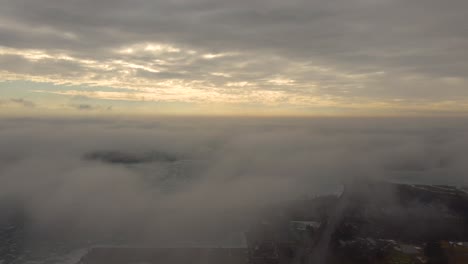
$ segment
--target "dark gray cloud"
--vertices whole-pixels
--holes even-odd
[[[431,48],[440,52],[427,54],[426,59],[443,55],[451,45],[461,46],[459,50],[450,51],[454,55],[462,55],[463,42],[466,38],[466,2],[455,0],[442,3],[436,0],[407,2],[398,0],[367,1],[363,0],[347,1],[336,0],[331,2],[309,1],[291,1],[286,4],[279,1],[212,1],[208,0],[198,1],[117,1],[55,1],[51,0],[31,1],[17,1],[3,0],[2,19],[12,22],[11,29],[15,24],[35,25],[37,31],[64,33],[76,34],[76,40],[72,41],[76,46],[70,46],[51,40],[45,48],[65,48],[80,51],[97,44],[97,51],[110,47],[142,41],[155,40],[159,42],[169,41],[184,45],[198,45],[202,48],[207,47],[210,51],[239,50],[246,48],[257,50],[271,49],[292,54],[297,53],[300,58],[312,55],[331,55],[352,62],[353,55],[360,60],[366,60],[366,53],[370,60],[379,60],[379,54],[390,58],[413,59],[421,67],[428,67],[426,63],[422,64],[413,56],[407,57],[402,55],[418,55]],[[34,41],[30,41],[32,49],[37,47]]]
[[[11,101],[10,102],[14,104],[20,105],[24,107],[32,108],[36,107],[36,104],[34,102],[27,100],[26,100],[22,98],[13,98],[9,100]]]
[[[84,111],[110,111],[113,109],[112,106],[108,106],[94,105],[82,103],[80,104],[71,104],[70,106],[75,109],[77,110]],[[82,100],[81,98],[78,100]]]
[[[179,158],[174,155],[169,153],[165,153],[154,151],[147,153],[128,153],[120,151],[93,151],[84,155],[84,158],[88,160],[93,160],[100,161],[108,163],[123,164],[136,164],[140,163],[161,162],[176,162]]]
[[[94,107],[88,104],[78,104],[80,105],[75,105],[75,109],[76,108],[80,110],[92,110]]]

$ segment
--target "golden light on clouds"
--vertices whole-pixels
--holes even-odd
[[[253,78],[248,70],[242,68],[258,62],[247,59],[250,55],[238,53],[207,53],[185,49],[172,45],[157,43],[139,43],[113,50],[102,59],[98,60],[77,57],[63,52],[32,49],[25,50],[1,47],[0,54],[20,57],[28,64],[41,64],[52,67],[60,63],[69,63],[57,73],[30,72],[16,73],[5,71],[0,72],[2,78],[6,80],[27,80],[72,85],[79,85],[84,84],[97,89],[84,91],[69,89],[54,91],[35,89],[34,93],[47,93],[66,96],[83,96],[96,99],[107,100],[169,102],[179,102],[199,104],[207,103],[224,104],[254,104],[266,106],[276,106],[292,104],[298,107],[327,107],[337,105],[326,95],[313,93],[318,84],[312,80],[300,83],[286,76],[294,70],[291,65],[295,66],[301,71],[308,71],[314,73],[349,77],[344,74],[339,74],[331,69],[326,69],[316,66],[306,67],[290,61],[276,57],[270,59],[281,68],[282,74],[261,74],[261,78]],[[196,67],[198,62],[206,60],[213,61],[229,56],[234,60],[231,65],[223,65],[224,72],[209,72],[210,64],[199,64],[208,70],[195,73],[190,73],[185,67]],[[271,89],[273,87],[288,87],[303,88],[300,93],[285,90]],[[118,91],[100,91],[97,87],[107,87],[125,90]],[[71,67],[74,73],[68,73],[66,67]]]

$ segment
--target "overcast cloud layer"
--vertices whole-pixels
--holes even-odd
[[[314,112],[321,109],[337,111],[358,109],[362,112],[393,109],[398,112],[444,111],[449,112],[464,112],[467,108],[468,91],[467,87],[468,3],[463,0],[418,0],[414,1],[388,0],[277,1],[273,0],[236,1],[216,0],[127,1],[53,0],[0,0],[0,77],[4,80],[26,80],[62,84],[58,89],[29,89],[35,98],[47,92],[63,96],[79,96],[97,99],[124,101],[147,101],[200,104],[245,104],[263,107],[282,107]],[[83,89],[63,84],[88,85],[99,87]]]
[[[142,241],[141,232],[154,239],[166,236],[188,236],[184,231],[220,228],[231,224],[233,232],[245,218],[256,216],[262,206],[279,202],[335,192],[338,185],[364,179],[417,183],[467,185],[465,155],[468,151],[466,137],[468,122],[458,119],[446,120],[428,119],[345,119],[178,119],[139,120],[83,119],[69,120],[47,119],[39,120],[13,119],[0,121],[0,202],[15,201],[26,210],[28,218],[38,230],[61,230],[58,234],[78,234],[85,232],[110,234],[128,231]]]

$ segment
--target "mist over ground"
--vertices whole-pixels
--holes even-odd
[[[89,235],[117,240],[121,237],[133,243],[170,243],[191,237],[210,236],[204,241],[215,241],[218,236],[241,231],[247,218],[256,214],[258,209],[273,203],[334,192],[334,186],[362,179],[384,180],[411,183],[467,185],[466,173],[468,165],[465,160],[468,152],[468,120],[460,118],[246,118],[161,117],[149,119],[111,118],[81,118],[1,119],[0,124],[0,199],[2,208],[12,204],[21,210],[22,219],[26,219],[30,233],[47,238],[89,239]],[[38,240],[25,238],[31,244]]]

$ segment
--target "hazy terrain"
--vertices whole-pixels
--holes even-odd
[[[243,230],[248,219],[259,213],[258,209],[273,203],[332,192],[337,184],[349,183],[365,178],[400,182],[467,185],[465,156],[468,151],[468,121],[461,118],[444,119],[426,118],[389,118],[383,119],[359,118],[201,118],[178,117],[149,119],[101,118],[87,119],[4,119],[0,121],[0,204],[2,208],[2,223],[22,223],[22,236],[14,239],[21,244],[18,249],[26,252],[31,249],[48,252],[55,240],[66,250],[102,243],[165,245],[178,245],[182,243],[214,244],[229,241],[229,237]]]

